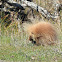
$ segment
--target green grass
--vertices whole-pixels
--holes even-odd
[[[0,62],[62,62],[62,30],[61,32],[59,35],[59,38],[60,44],[55,46],[38,46],[34,45],[30,42],[28,42],[28,36],[23,30],[23,28],[21,28],[21,32],[18,32],[17,28],[14,28],[18,26],[12,27],[14,26],[11,26],[4,30],[4,34],[3,32],[3,28],[1,31],[2,31],[2,34],[0,36]],[[61,29],[62,29],[62,25],[61,24]],[[15,22],[14,25],[16,25]],[[0,30],[1,28],[2,28],[1,26]]]
[[[6,35],[0,36],[0,60],[2,60],[8,62],[57,62],[55,61],[60,62],[62,62],[62,44],[60,44],[60,49],[59,46],[45,46],[47,47],[43,46],[38,46],[34,45],[31,43],[27,43],[28,40],[26,39],[28,39],[25,33],[22,33],[22,36],[11,36],[13,37],[9,36],[4,36]],[[59,37],[61,42],[62,39],[62,35]]]

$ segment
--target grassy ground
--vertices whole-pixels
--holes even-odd
[[[31,44],[33,43],[28,42],[28,36],[23,30],[23,28],[21,28],[21,32],[18,32],[17,27],[17,23],[12,23],[12,25],[10,25],[10,27],[5,28],[4,26],[3,28],[4,24],[3,22],[2,28],[0,23],[0,62],[62,62],[62,23],[61,26],[61,32],[59,34],[59,40],[60,44],[56,46],[38,46]],[[53,6],[54,6],[52,0],[41,0],[43,1],[39,0],[32,0],[35,2],[39,5],[47,9],[49,9],[47,10],[51,12],[52,14],[54,9]],[[48,2],[45,2],[46,1]],[[59,30],[58,31],[59,33]]]
[[[47,47],[43,46],[38,46],[34,45],[30,42],[28,42],[28,36],[23,30],[23,28],[21,28],[21,32],[19,34],[15,29],[14,31],[10,29],[13,27],[10,28],[6,30],[8,31],[2,32],[2,34],[0,36],[0,62],[62,62],[62,33],[60,33],[59,38],[60,44],[56,46],[45,46]],[[15,28],[14,25],[13,28]],[[62,29],[62,26],[61,27]]]

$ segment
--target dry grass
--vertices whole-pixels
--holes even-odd
[[[21,26],[21,30],[19,33],[16,25],[16,22],[13,22],[12,25],[13,23],[15,24],[10,27],[11,28],[5,29],[7,30],[3,33],[5,34],[1,34],[0,39],[0,61],[13,62],[11,61],[16,62],[21,62],[19,61],[24,62],[42,62],[40,61],[45,62],[49,62],[47,61],[52,62],[57,62],[55,61],[60,62],[62,61],[62,41],[61,43],[62,39],[62,30],[61,33],[59,35],[59,41],[60,41],[58,45],[56,46],[45,46],[47,47],[41,46],[37,46],[32,44],[28,39],[28,34],[26,34],[25,30],[27,29],[23,28],[24,26],[27,27],[25,26],[29,24],[25,23],[22,25]],[[32,22],[35,23],[35,21]],[[62,29],[62,24],[61,27]]]
[[[60,32],[58,26],[55,21],[49,20],[44,19],[43,16],[39,21],[39,19],[37,16],[36,19],[31,18],[33,24],[34,23],[36,22],[36,23],[43,20],[43,21],[47,21],[53,24],[58,30],[58,40],[59,44],[55,46],[45,46],[47,47],[43,46],[37,46],[32,44],[28,39],[28,34],[26,34],[26,26],[29,26],[29,23],[25,23],[22,25],[20,25],[20,29],[21,31],[18,30],[18,22],[14,21],[13,23],[12,21],[12,24],[6,28],[2,26],[1,28],[1,22],[0,25],[0,62],[62,62],[62,18],[61,21],[61,26],[60,27],[61,31]],[[52,13],[53,9],[52,11],[53,8],[51,9],[52,4],[49,4],[53,1],[51,0],[41,0],[41,3],[39,2],[40,0],[37,0],[36,3],[37,3],[43,7],[51,11]],[[45,1],[50,1],[50,3],[48,2]]]

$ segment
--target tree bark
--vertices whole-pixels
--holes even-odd
[[[42,14],[41,15],[43,15],[46,18],[49,19],[49,18],[56,19],[57,20],[60,26],[60,17],[59,17],[59,11],[58,10],[59,10],[59,7],[61,7],[60,3],[59,2],[58,0],[55,0],[55,1],[53,0],[56,6],[55,6],[55,13],[54,14],[52,14],[49,12],[45,8],[41,7],[34,3],[26,0],[21,0],[21,2],[20,3],[18,3],[12,0],[8,0],[9,3],[12,3],[14,6],[16,5],[16,7],[21,6],[24,8],[24,7],[29,7],[36,10],[37,11]],[[13,3],[15,3],[15,5]],[[22,3],[21,3],[22,2]]]
[[[46,8],[41,7],[36,4],[35,3],[24,0],[22,0],[20,1],[24,3],[20,3],[21,6],[26,7],[26,6],[36,10],[37,11],[41,13],[44,17],[50,19],[48,18],[53,18],[54,19],[58,18],[58,12],[57,14],[58,9],[55,14],[52,14],[45,9]],[[18,3],[16,2],[12,0],[13,1],[9,0],[10,3]],[[57,4],[56,6],[58,7],[56,7],[57,9],[60,5]]]

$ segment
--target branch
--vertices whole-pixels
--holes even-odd
[[[53,18],[54,19],[58,17],[58,14],[55,15],[54,13],[54,15],[52,14],[42,7],[41,7],[36,4],[32,2],[21,0],[23,2],[28,6],[36,10],[41,13],[44,17],[49,18]]]
[[[55,14],[52,14],[45,9],[46,8],[41,7],[36,4],[35,3],[24,0],[21,0],[21,2],[24,2],[19,4],[18,3],[12,0],[8,0],[7,3],[10,5],[21,8],[22,6],[23,8],[27,6],[33,9],[34,9],[42,14],[44,17],[50,19],[48,18],[53,18],[54,19],[58,18],[59,14],[58,13],[58,7],[61,5],[56,5],[56,9]]]
[[[17,7],[19,9],[24,10],[24,7],[23,7],[19,4],[17,2],[13,3],[15,2],[12,3],[10,2],[5,2],[11,6]]]

